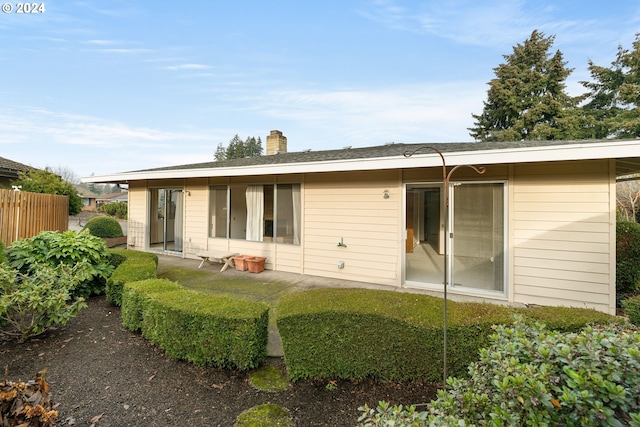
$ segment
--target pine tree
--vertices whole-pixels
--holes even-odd
[[[587,120],[587,125],[584,130],[585,134],[590,134],[594,138],[635,138],[640,137],[640,34],[637,34],[631,51],[619,46],[616,58],[609,68],[598,66],[589,60],[589,70],[592,78],[592,82],[581,82],[588,90],[588,102],[583,106],[584,114]]]
[[[258,156],[259,156],[263,153],[261,138],[249,137],[244,141],[236,134],[229,142],[226,147],[221,142],[217,147],[214,157],[216,161]]]
[[[496,77],[488,83],[490,87],[482,115],[471,114],[475,120],[475,127],[469,128],[470,134],[474,139],[481,141],[511,141],[556,139],[567,132],[563,127],[563,112],[572,110],[580,99],[570,97],[565,91],[565,81],[573,70],[566,67],[562,53],[558,50],[551,56],[549,52],[554,42],[555,36],[546,37],[543,33],[534,30],[529,39],[515,46],[512,54],[503,56],[506,62],[493,69]]]

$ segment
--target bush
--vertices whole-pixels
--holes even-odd
[[[5,264],[8,262],[6,251],[3,243],[0,240],[0,265]]]
[[[98,211],[119,219],[127,219],[128,211],[128,207],[127,203],[113,202],[107,203],[102,205],[98,207]]]
[[[640,295],[624,300],[622,304],[625,310],[625,313],[628,317],[630,322],[637,326],[640,326]]]
[[[158,262],[158,256],[155,254],[123,249],[114,249],[110,251],[113,257],[119,260],[122,260],[113,273],[106,281],[106,296],[109,302],[116,306],[121,306],[122,302],[122,295],[124,284],[128,282],[138,281],[156,277],[156,273]]]
[[[282,340],[288,374],[292,380],[311,378],[359,378],[372,377],[384,380],[408,381],[413,380],[442,381],[443,335],[442,329],[443,307],[441,298],[424,295],[361,289],[320,289],[287,295],[276,306],[277,324]],[[509,321],[510,313],[506,307],[489,304],[475,304],[461,305],[449,302],[448,350],[448,368],[452,374],[463,373],[478,349],[487,344],[492,323]]]
[[[110,276],[114,269],[110,262],[110,255],[104,241],[100,238],[85,232],[78,232],[70,230],[63,233],[52,231],[44,231],[30,239],[22,239],[11,244],[7,253],[11,266],[24,274],[29,275],[35,272],[36,268],[44,265],[54,267],[61,264],[71,267],[84,261],[87,267],[83,269],[83,279],[72,292],[74,297],[88,297],[95,294],[99,294],[103,292],[106,280]]]
[[[248,301],[221,295],[208,295],[184,289],[164,279],[151,279],[143,281],[126,283],[123,292],[123,325],[134,330],[140,330],[144,337],[164,350],[169,357],[186,360],[197,365],[208,365],[245,370],[257,367],[265,360],[268,335],[268,306],[264,303]]]
[[[361,408],[360,426],[427,426],[564,425],[569,426],[640,425],[640,402],[638,391],[640,387],[640,332],[626,325],[614,324],[584,328],[580,333],[561,333],[549,330],[539,323],[531,325],[517,319],[513,325],[499,325],[491,338],[491,347],[480,352],[480,361],[469,365],[469,379],[449,378],[448,389],[439,391],[437,400],[431,402],[428,412],[415,413],[415,407],[389,409],[389,404],[381,403],[377,410]]]
[[[619,222],[616,227],[616,289],[618,294],[632,293],[638,290],[638,286],[640,282],[640,224],[631,222]]]
[[[109,238],[122,237],[123,233],[121,225],[116,219],[106,216],[98,216],[90,219],[83,228],[83,231],[88,230],[91,235],[103,238]]]
[[[54,325],[64,325],[86,306],[83,298],[75,299],[72,295],[78,284],[87,275],[84,271],[88,266],[87,262],[82,262],[72,268],[64,264],[54,267],[46,265],[38,266],[29,274],[25,275],[9,268],[5,265],[0,265],[0,325],[3,325],[2,334],[24,340],[42,333]]]
[[[286,295],[276,306],[277,324],[282,340],[287,370],[291,380],[311,378],[342,378],[346,379],[372,377],[382,380],[408,381],[417,380],[441,382],[443,375],[443,302],[441,298],[414,294],[362,289],[320,289]],[[448,306],[447,351],[447,374],[457,376],[466,376],[468,364],[477,359],[478,350],[488,345],[493,325],[511,323],[513,309],[493,304],[449,302]],[[589,322],[615,320],[613,316],[587,309],[554,307],[516,310],[525,314],[528,321],[547,320],[560,330],[578,330]]]

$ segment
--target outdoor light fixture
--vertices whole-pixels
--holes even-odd
[[[388,199],[390,196],[390,191],[385,189],[382,194],[384,199]]]
[[[448,239],[450,238],[449,223],[449,184],[451,176],[459,167],[469,167],[479,174],[483,174],[487,171],[485,167],[479,167],[471,165],[456,165],[451,170],[447,171],[446,161],[442,152],[435,148],[430,146],[422,146],[410,151],[406,151],[402,154],[407,158],[411,157],[419,151],[423,149],[428,149],[436,152],[440,157],[442,161],[442,170],[445,201],[445,207],[444,224],[445,228],[444,251],[444,277],[443,312],[444,310],[443,319],[443,386],[446,390],[447,370],[447,303],[448,271],[449,260],[448,253]]]

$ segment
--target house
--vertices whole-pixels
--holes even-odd
[[[34,168],[12,160],[0,156],[0,189],[11,189],[12,182],[18,178],[20,172],[27,172],[34,169]]]
[[[84,185],[80,185],[74,184],[76,190],[81,199],[83,207],[82,206],[82,211],[95,211],[97,208],[97,199],[99,196]]]
[[[128,203],[128,193],[125,191],[119,192],[100,195],[97,199],[97,203],[98,207],[104,204],[109,203]]]
[[[268,269],[437,292],[442,292],[446,277],[448,295],[509,304],[532,304],[588,307],[615,314],[616,178],[640,171],[640,140],[547,141],[502,143],[385,144],[381,146],[320,151],[287,152],[287,138],[276,130],[267,137],[266,156],[175,166],[87,178],[89,182],[128,183],[129,195],[128,247],[143,251],[154,251],[190,258],[203,251],[225,251],[266,257]],[[443,159],[447,166],[448,186],[444,188]],[[465,164],[486,168],[482,174]]]

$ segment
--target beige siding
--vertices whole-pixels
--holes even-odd
[[[304,195],[304,216],[303,220],[304,240],[304,273],[314,275],[398,286],[400,282],[401,270],[401,234],[402,198],[399,171],[384,172],[321,174],[306,177]],[[386,189],[391,195],[386,199],[382,196]],[[337,267],[340,261],[344,262],[344,268]],[[347,247],[338,246],[342,241]]]
[[[607,312],[615,312],[615,307],[611,303],[615,289],[611,258],[611,227],[616,215],[611,193],[613,188],[608,161],[586,161],[545,164],[524,164],[515,166],[512,184],[513,210],[511,215],[513,264],[513,294],[512,301],[518,303],[588,307]]]
[[[139,181],[130,183],[128,190],[128,219],[127,244],[131,249],[144,250],[146,246],[146,237],[147,207],[147,191],[146,182],[142,181]]]
[[[209,190],[208,181],[205,177],[204,179],[192,179],[187,181],[185,188],[185,208],[184,212],[185,216],[184,223],[184,255],[190,257],[207,249],[208,227],[208,210]]]

